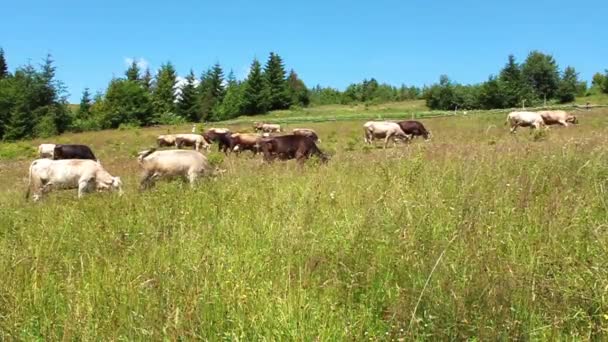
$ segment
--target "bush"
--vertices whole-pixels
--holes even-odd
[[[43,116],[38,123],[34,128],[35,135],[39,137],[46,138],[57,135],[59,133],[54,120],[53,116]]]
[[[36,157],[36,149],[32,148],[29,144],[21,142],[17,143],[6,143],[0,144],[0,160],[21,159],[28,159]]]

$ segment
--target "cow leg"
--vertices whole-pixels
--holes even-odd
[[[92,180],[94,183],[94,178],[90,178],[88,179],[84,179],[79,181],[78,188],[78,198],[80,198],[85,194],[83,193],[89,192],[90,186],[91,186],[91,182]]]
[[[190,184],[190,187],[194,189],[195,183],[198,177],[198,173],[192,170],[188,172],[187,178]]]
[[[560,124],[565,127],[568,127],[568,123],[563,120],[558,121],[559,123]]]
[[[510,133],[515,134],[518,126],[516,125],[511,125]]]
[[[389,140],[391,137],[391,135],[387,134],[386,138],[385,139],[384,145],[384,149],[386,149],[388,145]]]
[[[156,174],[147,172],[145,173],[144,173],[140,182],[140,190],[144,190],[153,186],[154,184],[154,175]]]

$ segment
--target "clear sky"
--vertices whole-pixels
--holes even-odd
[[[265,61],[270,50],[284,57],[287,68],[294,68],[309,87],[318,84],[343,89],[347,84],[371,77],[393,84],[423,85],[436,82],[440,74],[448,74],[452,80],[464,83],[482,82],[504,65],[509,54],[514,54],[521,62],[532,49],[552,54],[561,66],[573,65],[583,79],[590,80],[594,73],[608,68],[608,0],[566,1],[493,1],[489,0],[395,1],[382,0],[370,1],[284,1],[145,1],[137,0],[75,1],[21,0],[3,2],[0,24],[0,46],[4,48],[10,69],[28,62],[37,63],[49,52],[56,61],[58,78],[68,87],[70,102],[77,102],[83,89],[103,90],[113,75],[122,77],[127,58],[136,58],[154,69],[169,59],[183,76],[192,68],[196,74],[219,61],[226,71],[233,69],[238,78],[244,78],[253,56]]]

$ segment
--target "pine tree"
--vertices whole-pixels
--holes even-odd
[[[243,114],[250,115],[265,113],[269,107],[268,93],[264,90],[266,89],[265,82],[260,63],[257,59],[253,60],[247,80],[244,82],[242,96]]]
[[[284,109],[288,108],[291,104],[286,82],[285,71],[282,59],[278,54],[271,52],[264,69],[264,76],[268,94],[269,106],[270,110]]]
[[[579,86],[578,75],[573,67],[568,66],[564,71],[562,79],[560,80],[560,84],[557,92],[557,96],[560,102],[563,103],[571,102],[575,100],[575,97],[578,91],[577,87]]]
[[[237,117],[237,116],[241,115],[243,103],[242,98],[242,91],[243,87],[236,79],[232,70],[231,70],[228,76],[227,81],[226,93],[222,102],[218,110],[218,118],[221,120],[225,120]]]
[[[144,89],[149,93],[151,93],[153,84],[153,81],[151,72],[149,68],[146,68],[146,69],[140,81]]]
[[[190,72],[186,78],[185,83],[181,88],[181,92],[177,106],[177,114],[190,122],[196,122],[200,121],[200,113],[198,109],[198,104],[196,84],[196,77],[191,69]]]
[[[519,107],[524,100],[529,104],[531,104],[535,97],[534,93],[531,87],[524,81],[520,65],[516,63],[514,55],[509,55],[507,63],[500,73],[498,80],[500,84],[496,85],[501,89],[501,94],[497,94],[494,96],[501,96],[502,100],[495,99],[490,102],[494,103],[502,103],[502,107]]]
[[[532,51],[528,56],[525,62],[522,66],[522,75],[524,80],[534,91],[539,98],[543,98],[550,99],[555,97],[559,86],[559,72],[557,64],[552,56],[536,51]]]
[[[291,104],[305,107],[310,103],[310,99],[309,92],[306,86],[302,80],[298,76],[292,68],[287,79],[287,86]]]
[[[85,88],[83,92],[82,96],[77,115],[77,118],[82,120],[85,119],[89,118],[92,104],[91,95],[89,91],[89,88]]]
[[[127,80],[132,81],[139,81],[140,79],[140,68],[134,58],[131,64],[125,73]]]
[[[118,128],[121,124],[140,125],[145,126],[154,123],[152,115],[152,107],[150,97],[143,87],[138,83],[123,79],[113,79],[108,87],[103,105],[102,119],[100,120],[103,128]]]
[[[175,69],[172,64],[169,62],[162,65],[157,74],[155,82],[155,87],[152,96],[152,101],[155,118],[154,122],[160,122],[162,117],[175,113],[175,101],[176,99],[175,88],[177,81],[177,77]]]
[[[7,78],[5,77],[9,76],[7,63],[5,57],[4,51],[1,47],[0,50],[0,79]]]

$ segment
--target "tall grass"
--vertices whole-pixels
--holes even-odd
[[[108,170],[126,180],[126,195],[92,194],[77,201],[75,191],[54,192],[37,205],[22,200],[28,160],[3,162],[0,175],[0,315],[0,340],[64,339],[105,340],[179,339],[301,340],[424,339],[538,339],[543,340],[578,339],[605,340],[608,333],[608,206],[606,109],[583,114],[579,127],[553,129],[538,142],[525,129],[512,137],[503,125],[504,115],[494,115],[431,119],[424,122],[433,132],[434,140],[385,150],[363,147],[361,122],[312,123],[323,139],[321,148],[334,154],[327,166],[312,162],[301,168],[292,162],[263,165],[258,158],[228,156],[221,164],[228,171],[219,178],[203,180],[194,191],[181,182],[160,183],[153,191],[137,193],[137,168],[132,154],[153,143],[153,136],[166,129],[103,132],[64,136],[60,138],[91,144]]]

